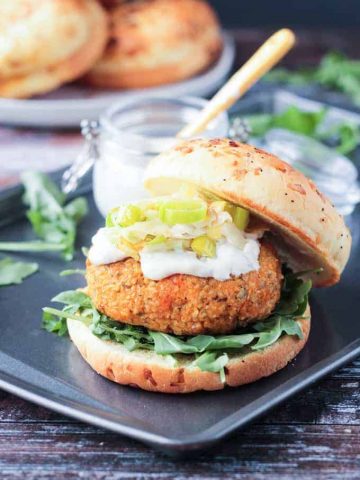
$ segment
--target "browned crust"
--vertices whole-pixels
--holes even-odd
[[[150,2],[140,0],[135,2],[121,4],[110,11],[110,21],[111,29],[109,42],[103,56],[85,77],[85,82],[95,86],[106,88],[145,88],[180,81],[199,73],[204,70],[217,60],[222,50],[222,42],[218,20],[211,7],[205,2],[201,0],[154,0]]]
[[[232,358],[226,368],[226,382],[222,384],[219,374],[203,371],[186,363],[174,367],[166,364],[161,357],[153,353],[147,353],[142,356],[137,356],[136,352],[129,352],[122,346],[101,340],[93,335],[81,322],[70,320],[68,324],[70,336],[82,356],[96,372],[114,382],[155,392],[172,393],[189,393],[200,390],[219,390],[228,386],[235,387],[249,383],[268,376],[285,367],[302,349],[306,343],[310,332],[310,310],[308,306],[305,318],[298,320],[304,335],[303,339],[293,336],[283,336],[273,345],[263,350]]]
[[[351,236],[342,218],[331,203],[317,188],[315,184],[301,173],[275,156],[252,146],[225,139],[219,139],[186,141],[153,159],[146,172],[145,186],[155,195],[172,193],[182,182],[190,182],[223,198],[245,207],[268,224],[269,229],[275,234],[272,241],[281,251],[294,271],[323,267],[321,275],[312,275],[314,286],[328,286],[337,283],[348,260],[351,246]]]
[[[213,278],[203,278],[190,275],[176,274],[158,281],[145,278],[142,272],[140,262],[130,258],[107,265],[92,265],[88,260],[86,264],[86,275],[89,295],[98,310],[114,320],[131,324],[140,325],[152,330],[181,335],[212,334],[230,333],[238,327],[267,317],[274,309],[280,297],[282,276],[280,262],[270,244],[262,241],[259,258],[260,269],[222,282]]]
[[[64,83],[74,80],[83,75],[100,57],[106,45],[108,37],[108,21],[106,13],[98,3],[94,0],[90,0],[86,2],[80,0],[74,3],[74,7],[82,8],[84,19],[88,29],[88,37],[86,42],[81,45],[79,49],[62,61],[54,64],[50,64],[42,68],[36,69],[36,63],[33,67],[27,74],[17,75],[7,78],[0,78],[0,96],[12,98],[26,98],[31,96],[48,92],[59,87]],[[32,53],[36,59],[36,51]],[[61,37],[57,42],[61,42]]]
[[[184,68],[179,68],[178,64],[172,64],[165,66],[159,66],[153,69],[144,68],[131,71],[121,71],[120,73],[108,72],[97,73],[93,72],[85,75],[84,82],[95,87],[121,89],[135,89],[148,88],[180,81],[200,73],[204,71],[220,57],[221,47],[219,43],[219,47],[216,53],[212,54],[211,58],[207,59],[202,62],[198,62],[196,68],[189,70],[184,70]]]

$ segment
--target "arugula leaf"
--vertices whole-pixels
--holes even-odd
[[[25,188],[24,201],[29,208],[27,212],[27,216],[32,225],[34,232],[44,241],[24,242],[8,242],[0,243],[0,250],[13,251],[61,251],[65,260],[71,260],[73,257],[77,225],[87,212],[87,202],[85,198],[79,197],[64,206],[65,197],[55,184],[45,174],[38,172],[25,172],[21,177]]]
[[[35,263],[16,261],[8,257],[7,257],[0,260],[0,286],[5,286],[13,284],[20,284],[27,277],[38,271],[38,265],[39,264]]]
[[[80,309],[80,307],[87,308],[92,308],[92,303],[90,297],[83,292],[79,290],[70,290],[62,292],[55,296],[52,300],[54,302],[61,303],[67,305],[77,305]]]
[[[198,351],[201,352],[207,350],[212,350],[210,351],[219,350],[236,349],[240,349],[249,344],[253,341],[255,336],[254,333],[243,333],[245,334],[223,335],[214,337],[208,335],[207,344],[201,344],[201,337],[205,337],[200,335],[192,337],[188,341],[189,344],[196,345],[198,346]]]
[[[86,272],[86,270],[84,269],[68,269],[61,271],[59,274],[59,276],[67,276],[79,274],[80,275],[85,276]]]
[[[285,280],[281,299],[279,303],[275,309],[276,314],[288,315],[292,315],[296,316],[298,312],[299,308],[303,307],[304,301],[306,308],[308,292],[310,292],[312,284],[311,280],[304,281],[298,278],[294,278],[293,280]]]
[[[273,128],[281,128],[308,136],[323,141],[331,141],[337,143],[336,150],[343,154],[347,154],[352,152],[356,148],[360,141],[360,127],[354,123],[348,122],[342,122],[334,125],[329,129],[325,131],[321,131],[320,127],[326,113],[326,109],[322,109],[316,112],[303,111],[293,105],[286,110],[278,114],[255,114],[244,117],[250,126],[251,135],[256,137],[265,135],[267,131]]]
[[[303,338],[303,334],[299,324],[292,319],[288,317],[277,316],[270,322],[260,323],[256,324],[254,328],[259,331],[258,341],[253,345],[251,347],[252,350],[258,350],[263,349],[273,344],[279,339],[283,332],[287,333],[289,335],[297,335],[300,339]]]
[[[114,321],[99,312],[94,306],[89,296],[81,291],[65,291],[54,297],[52,301],[64,304],[63,310],[58,310],[51,308],[44,308],[43,325],[47,330],[63,336],[66,332],[66,318],[75,319],[83,322],[90,327],[93,334],[104,340],[116,342],[121,344],[131,351],[137,349],[148,349],[164,356],[188,355],[195,356],[194,365],[205,371],[219,372],[223,382],[225,379],[225,373],[224,368],[229,360],[228,353],[241,352],[245,354],[250,350],[261,350],[273,344],[284,334],[297,336],[302,339],[302,331],[297,321],[298,317],[302,316],[306,309],[311,282],[302,280],[301,276],[311,272],[301,272],[294,274],[285,271],[281,299],[272,315],[262,322],[258,322],[237,333],[229,335],[199,335],[191,337],[177,336],[164,333],[151,331],[143,327],[129,325]],[[175,362],[176,358],[170,357]]]
[[[170,354],[179,353],[190,354],[195,353],[199,351],[195,345],[191,345],[186,342],[175,336],[159,332],[149,331],[149,334],[154,341],[154,349],[157,353],[164,354]]]
[[[354,60],[350,59],[340,52],[328,52],[322,59],[319,66],[313,68],[299,69],[295,71],[291,71],[283,68],[274,70],[266,75],[265,80],[272,82],[286,83],[292,85],[304,85],[313,82],[331,89],[342,92],[349,96],[356,105],[360,105],[360,60]]]
[[[215,372],[215,373],[219,372],[221,381],[224,383],[226,378],[224,369],[227,364],[229,360],[228,354],[224,353],[220,355],[216,353],[212,352],[205,352],[196,359],[193,364],[199,368],[204,371]]]
[[[51,333],[55,333],[59,336],[64,336],[68,334],[67,324],[66,322],[66,318],[58,316],[44,310],[42,321],[42,325],[44,329]]]
[[[0,251],[25,252],[33,252],[54,251],[62,251],[64,247],[60,244],[56,244],[47,242],[37,241],[31,241],[27,242],[0,242]]]
[[[344,122],[333,126],[326,131],[317,133],[317,137],[321,140],[329,141],[334,140],[337,142],[336,149],[338,152],[344,155],[351,153],[359,145],[360,141],[360,126],[349,122]]]
[[[290,106],[287,110],[277,114],[256,114],[246,117],[246,119],[249,123],[252,135],[257,136],[264,135],[270,128],[282,128],[310,136],[314,135],[319,125],[323,120],[325,113],[325,109],[315,112],[303,111],[294,106]]]

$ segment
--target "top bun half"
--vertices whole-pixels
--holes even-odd
[[[150,162],[145,175],[145,187],[154,195],[165,195],[175,192],[183,183],[190,183],[202,190],[244,207],[266,224],[281,258],[295,271],[323,268],[321,272],[310,274],[315,286],[329,286],[337,283],[349,257],[351,245],[351,237],[342,217],[327,198],[319,191],[313,182],[291,166],[273,155],[252,146],[227,139],[198,139],[181,142],[173,148],[161,154]]]

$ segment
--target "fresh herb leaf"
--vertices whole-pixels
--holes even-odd
[[[86,270],[82,269],[67,269],[62,271],[58,274],[61,276],[67,276],[79,274],[80,275],[85,276],[86,272]]]
[[[188,354],[196,353],[199,351],[197,347],[186,342],[175,336],[159,332],[149,331],[149,334],[154,341],[154,350],[162,355],[167,354],[181,353]]]
[[[241,332],[230,335],[199,335],[191,337],[177,336],[149,330],[143,327],[129,325],[114,321],[99,312],[94,306],[89,296],[81,291],[65,291],[54,297],[52,301],[64,304],[63,310],[58,310],[51,308],[44,308],[43,325],[48,331],[65,332],[66,318],[75,319],[83,322],[90,327],[93,334],[104,340],[116,342],[125,346],[128,350],[145,349],[151,350],[160,355],[171,357],[174,362],[177,354],[195,356],[194,364],[203,370],[220,373],[221,378],[225,381],[225,373],[224,368],[229,359],[228,354],[241,352],[245,354],[250,350],[258,350],[266,348],[274,343],[284,334],[297,336],[302,339],[303,334],[297,320],[305,311],[311,286],[311,280],[302,281],[301,276],[311,272],[300,272],[295,274],[285,271],[281,299],[274,312],[268,319],[249,326]],[[57,316],[60,323],[55,322]]]
[[[220,373],[220,379],[224,384],[226,377],[224,368],[227,364],[229,360],[227,353],[220,354],[213,352],[206,352],[201,355],[194,361],[194,365],[202,370],[211,372]]]
[[[74,305],[84,308],[92,308],[92,303],[90,297],[83,292],[79,290],[70,290],[62,292],[55,296],[52,300],[54,302],[61,303],[69,306]]]
[[[64,259],[69,260],[73,259],[77,225],[87,212],[87,203],[85,198],[80,197],[65,205],[65,197],[55,184],[45,174],[38,172],[25,172],[21,177],[25,188],[24,201],[29,208],[27,212],[27,216],[32,225],[33,229],[37,236],[41,238],[44,242],[0,242],[0,250],[15,251],[47,251],[56,250],[61,251]]]
[[[206,336],[207,338],[206,343],[203,342],[201,337],[206,337],[201,335],[190,338],[187,343],[198,347],[198,352],[202,352],[206,350],[212,351],[217,350],[240,349],[249,344],[254,340],[254,333],[245,333],[241,334],[227,335],[215,336]]]
[[[5,286],[13,284],[20,284],[27,277],[38,271],[38,265],[39,264],[35,263],[16,261],[8,257],[7,257],[0,260],[0,286]]]
[[[343,154],[347,154],[352,152],[356,148],[360,141],[360,127],[354,123],[348,122],[342,122],[335,124],[330,128],[324,131],[320,128],[327,110],[323,109],[316,112],[303,111],[293,105],[286,110],[278,114],[256,114],[247,116],[245,119],[249,125],[251,135],[256,137],[265,135],[267,131],[273,128],[281,128],[308,136],[323,141],[335,143],[337,151]]]
[[[0,251],[25,252],[33,252],[54,251],[62,251],[64,247],[60,244],[38,241],[31,241],[27,242],[0,242]]]
[[[353,123],[347,122],[343,122],[335,125],[326,131],[318,133],[317,137],[321,140],[330,141],[334,141],[336,144],[336,150],[341,154],[345,155],[350,153],[356,149],[360,142],[360,126]]]
[[[265,134],[270,128],[282,128],[309,136],[314,136],[318,127],[323,120],[325,114],[325,110],[320,110],[316,112],[303,111],[294,106],[290,106],[287,110],[277,114],[256,114],[246,117],[250,127],[252,136],[260,136]]]
[[[349,96],[356,105],[360,105],[360,60],[354,60],[350,59],[340,52],[328,52],[322,59],[319,66],[313,68],[299,69],[295,71],[291,71],[283,68],[274,70],[266,75],[265,80],[272,82],[284,83],[292,85],[304,85],[312,82],[331,89],[339,91]]]
[[[271,322],[267,322],[261,323],[256,324],[254,328],[259,331],[258,341],[253,345],[251,347],[252,350],[260,350],[265,348],[273,344],[279,339],[283,332],[287,333],[289,335],[296,335],[300,338],[303,338],[303,334],[301,329],[298,323],[293,320],[292,318],[280,316],[276,316]]]
[[[68,334],[67,324],[66,322],[66,318],[58,316],[46,311],[44,311],[42,319],[42,325],[44,329],[51,333],[55,333],[59,336],[64,336]]]

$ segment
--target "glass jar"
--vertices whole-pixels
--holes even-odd
[[[117,103],[102,115],[98,124],[93,123],[86,126],[87,150],[68,175],[68,192],[71,187],[71,179],[76,181],[76,176],[82,175],[93,163],[93,191],[96,204],[101,213],[105,216],[110,209],[122,203],[136,200],[149,196],[143,186],[143,178],[145,169],[151,158],[174,145],[177,141],[175,137],[178,131],[184,126],[195,118],[199,111],[203,109],[208,101],[198,98],[186,97],[181,99],[159,98],[150,98]],[[209,128],[200,136],[205,137],[223,137],[228,135],[228,119],[227,114],[223,113],[209,125]]]

